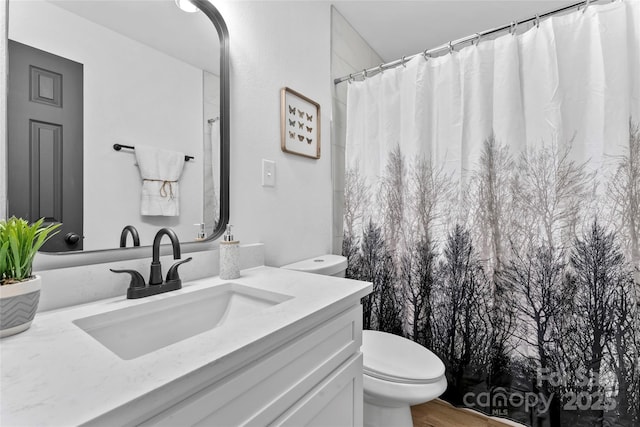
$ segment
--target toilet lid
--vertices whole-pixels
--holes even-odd
[[[379,331],[363,330],[362,342],[363,366],[364,373],[370,376],[384,380],[395,382],[424,384],[438,381],[445,373],[444,363],[434,354],[424,347],[408,339],[395,335]]]

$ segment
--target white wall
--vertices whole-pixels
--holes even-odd
[[[230,36],[231,68],[231,184],[230,223],[234,225],[236,238],[244,242],[265,242],[265,261],[267,265],[277,266],[331,251],[332,196],[330,122],[331,116],[330,45],[330,6],[328,2],[228,1],[214,1],[228,25]],[[314,160],[282,152],[280,146],[280,89],[287,86],[321,104],[321,159]],[[262,158],[276,161],[276,187],[264,189],[261,184],[261,162]]]
[[[384,62],[381,58],[356,31],[351,25],[336,9],[332,7],[331,58],[331,80],[345,76],[374,66]],[[333,119],[333,150],[334,154],[333,167],[333,197],[334,201],[333,218],[333,253],[342,254],[344,202],[346,127],[346,107],[348,82],[343,82],[333,87],[333,106],[334,110]]]
[[[203,136],[202,71],[189,65],[50,4],[38,1],[12,1],[10,6],[9,38],[84,64],[84,250],[117,246],[121,229],[128,224],[134,224],[139,229],[142,245],[150,244],[157,229],[166,225],[174,228],[182,240],[193,239],[197,231],[193,224],[202,221],[202,144]],[[115,142],[128,145],[142,144],[183,151],[196,157],[195,161],[186,162],[180,181],[180,217],[144,217],[139,214],[141,178],[132,151],[114,151],[112,147]]]

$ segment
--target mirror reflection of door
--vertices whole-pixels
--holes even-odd
[[[10,177],[8,188],[8,204],[9,216],[21,217],[32,222],[44,217],[46,223],[62,223],[59,233],[49,240],[41,250],[49,252],[61,252],[82,249],[83,217],[83,65],[78,63],[14,41],[9,40],[8,131],[8,173]]]
[[[74,61],[83,65],[83,152],[82,159],[83,223],[82,232],[71,230],[82,237],[82,248],[75,246],[74,251],[91,251],[118,248],[121,230],[127,225],[135,226],[139,233],[141,246],[151,245],[158,228],[171,227],[183,243],[200,240],[200,224],[204,223],[205,232],[209,236],[218,222],[221,207],[219,186],[222,179],[220,135],[223,129],[219,122],[209,122],[221,115],[220,46],[216,28],[204,12],[186,13],[178,8],[174,0],[80,1],[36,0],[8,0],[8,37],[12,40]],[[115,143],[129,146],[148,145],[163,149],[180,151],[195,158],[185,163],[179,182],[180,190],[180,215],[172,217],[142,215],[140,207],[142,183],[133,150],[114,151]],[[68,152],[68,132],[64,130],[64,155]],[[67,94],[63,94],[63,107],[68,107]],[[63,210],[65,224],[70,220]],[[69,192],[65,183],[62,194]],[[65,164],[65,174],[71,168]]]

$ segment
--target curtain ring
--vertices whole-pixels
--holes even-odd
[[[383,67],[384,63],[380,63],[378,67],[378,70],[380,74],[382,74],[384,70],[383,71]]]
[[[451,40],[448,44],[449,52],[451,55],[454,51],[454,48],[452,43]]]
[[[348,77],[348,83],[350,84],[352,83],[354,79],[353,77],[353,73],[350,73]]]
[[[366,79],[368,77],[367,74],[367,70],[365,69],[362,70],[363,79]]]
[[[582,11],[583,15],[585,13],[588,8],[590,4],[591,0],[586,0],[584,5],[584,9]]]
[[[428,49],[425,49],[423,52],[423,56],[425,59],[425,61],[428,61],[430,56],[429,52],[428,54]]]
[[[540,24],[540,19],[538,14],[536,14],[535,17],[535,22],[534,20],[536,28],[539,28]]]
[[[406,62],[406,56],[402,56],[401,60],[401,64],[405,69],[406,67],[405,60]]]
[[[518,24],[516,21],[512,21],[510,25],[510,29],[509,31],[512,36],[515,35]]]
[[[472,44],[475,44],[475,46],[478,46],[480,42],[481,38],[481,34],[480,33],[476,33],[476,37],[474,41],[472,41]]]

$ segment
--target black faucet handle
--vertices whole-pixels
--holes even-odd
[[[111,269],[109,270],[115,273],[127,273],[131,275],[131,279],[129,287],[132,288],[142,288],[146,287],[145,281],[143,276],[139,272],[135,270],[126,269],[120,270]]]
[[[192,256],[183,260],[177,262],[172,265],[168,271],[166,277],[166,282],[175,281],[179,281],[180,279],[178,272],[178,267],[183,264],[192,260]]]

